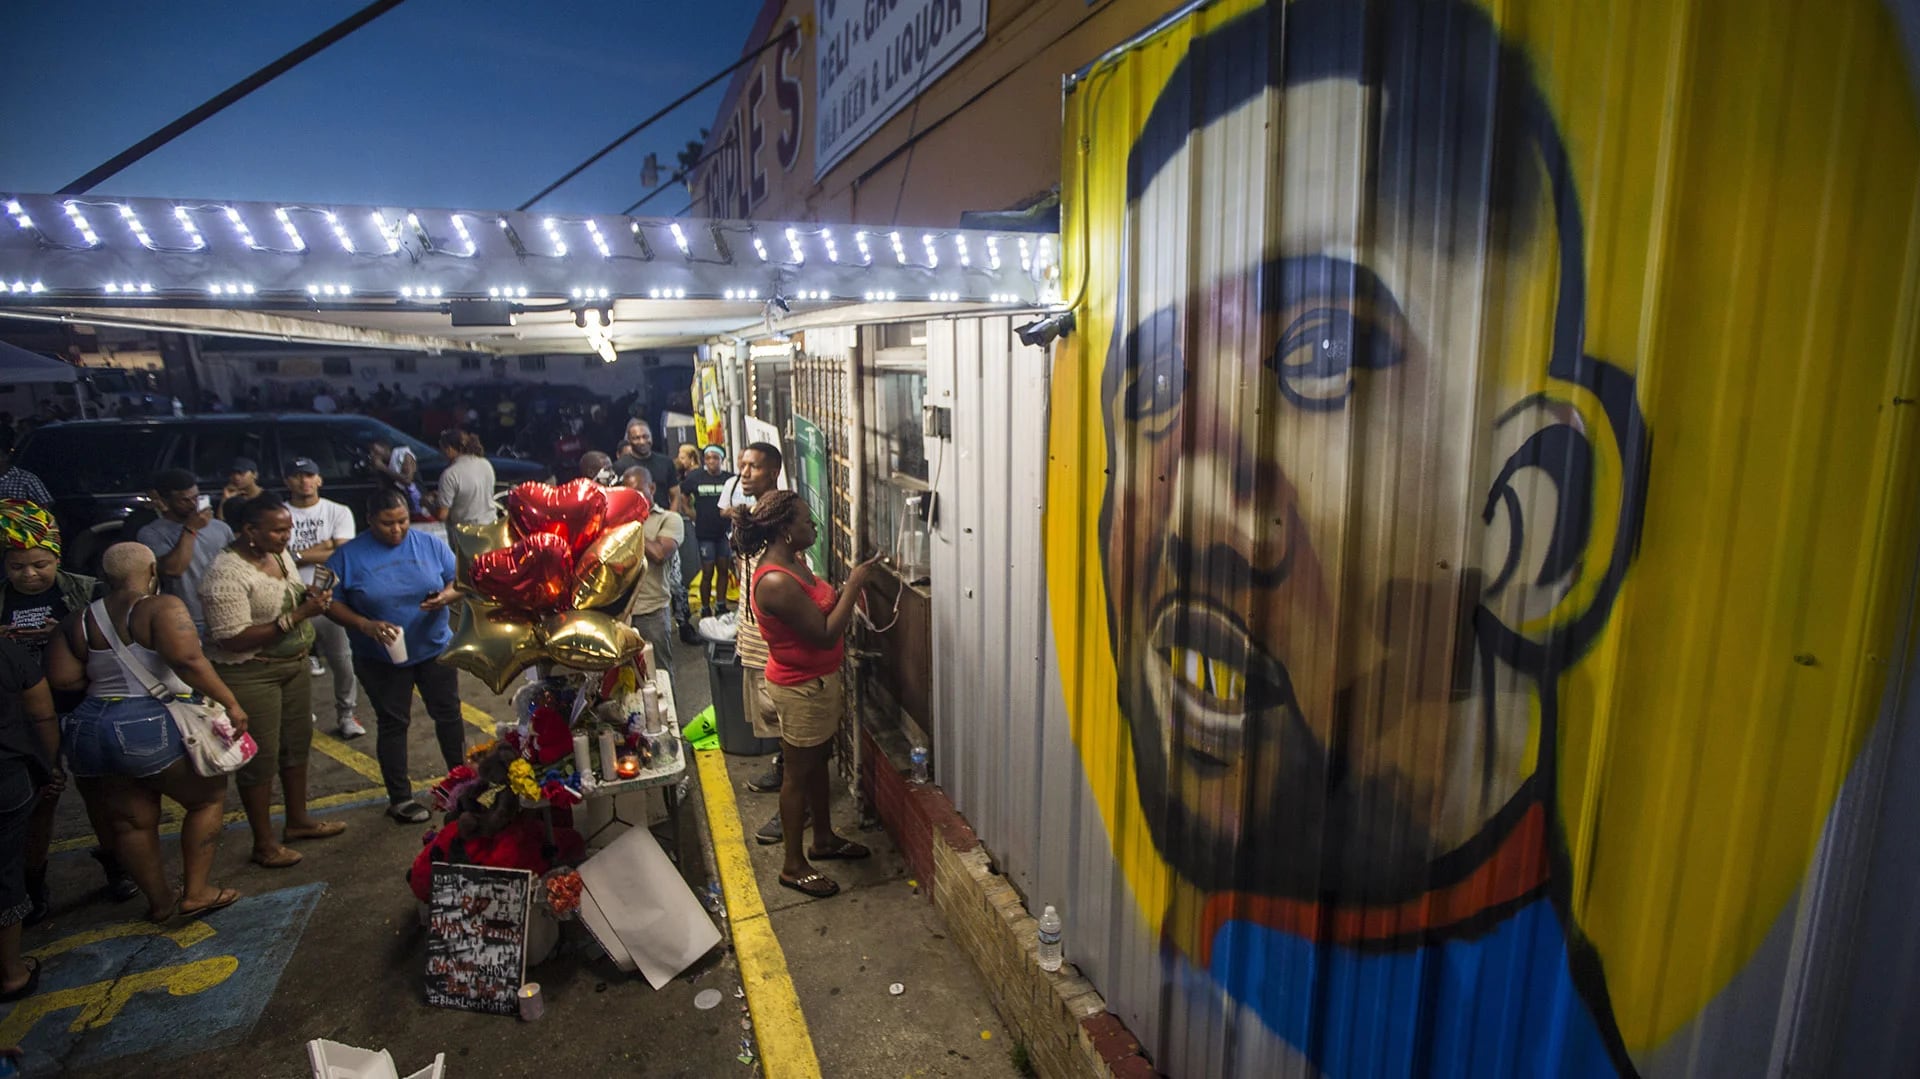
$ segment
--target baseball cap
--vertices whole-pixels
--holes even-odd
[[[228,469],[229,473],[246,472],[259,473],[259,465],[253,460],[246,457],[236,457],[231,462]]]
[[[286,469],[286,475],[299,475],[304,474],[319,475],[320,471],[316,464],[310,457],[295,457]]]

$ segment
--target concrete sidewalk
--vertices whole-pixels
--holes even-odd
[[[403,878],[426,828],[392,824],[373,778],[371,737],[345,742],[316,732],[312,782],[315,805],[351,826],[344,837],[299,845],[307,859],[297,867],[272,872],[249,864],[246,827],[236,822],[223,835],[214,879],[248,893],[242,903],[197,922],[174,922],[161,931],[145,925],[141,899],[117,906],[104,901],[77,795],[64,799],[50,877],[55,915],[28,931],[26,946],[46,964],[39,994],[0,1012],[0,1045],[16,1040],[28,1050],[27,1074],[305,1076],[307,1039],[322,1038],[391,1051],[403,1074],[446,1052],[449,1076],[647,1075],[700,1077],[755,1074],[853,1076],[1007,1076],[1016,1075],[1011,1046],[973,970],[952,943],[882,830],[860,831],[845,790],[836,795],[836,824],[876,852],[869,862],[824,865],[843,885],[842,895],[818,902],[777,886],[779,849],[741,840],[732,855],[752,871],[770,932],[738,934],[756,954],[775,947],[783,957],[801,1031],[818,1057],[740,1060],[742,1037],[752,1037],[731,924],[728,943],[657,993],[638,976],[621,974],[577,926],[566,926],[559,953],[527,974],[543,986],[548,1011],[539,1024],[428,1007],[423,1000],[424,937]],[[713,855],[698,772],[690,768],[683,874],[703,893]],[[767,763],[761,758],[720,758],[741,834],[749,837],[775,808],[774,796],[745,793],[743,782]],[[710,700],[704,652],[683,647],[673,668],[681,716],[696,715]],[[506,709],[504,700],[463,677],[472,741]],[[430,724],[417,704],[409,747],[416,780],[438,771]],[[721,990],[721,1006],[699,1011],[693,997],[706,987]],[[177,866],[177,838],[163,838],[170,864]],[[316,680],[316,701],[325,715],[324,680]]]

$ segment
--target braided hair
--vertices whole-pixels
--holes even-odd
[[[811,511],[803,499],[794,491],[777,489],[758,497],[752,506],[737,506],[728,511],[733,523],[731,542],[734,552],[743,559],[751,560],[761,555],[769,545],[779,538],[796,523],[805,519]]]

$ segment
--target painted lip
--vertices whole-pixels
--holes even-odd
[[[1167,723],[1162,735],[1170,758],[1177,750],[1187,762],[1205,772],[1218,773],[1241,761],[1264,720],[1298,708],[1289,676],[1283,664],[1255,643],[1238,616],[1209,601],[1191,596],[1174,596],[1162,602],[1152,622],[1146,666],[1148,688],[1166,709]]]

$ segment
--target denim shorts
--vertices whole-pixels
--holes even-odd
[[[697,538],[697,545],[703,565],[721,564],[731,560],[731,550],[729,541],[725,537],[718,539]]]
[[[107,699],[90,697],[61,720],[63,750],[72,775],[89,778],[116,776],[140,778],[157,774],[182,756],[185,746],[173,719],[161,701],[145,696]]]

